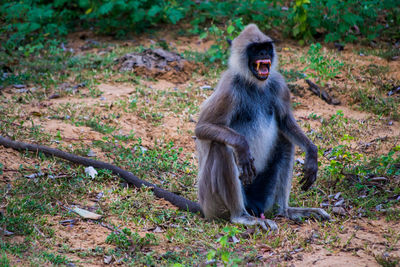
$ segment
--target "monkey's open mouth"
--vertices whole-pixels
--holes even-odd
[[[271,66],[271,60],[267,59],[261,59],[253,62],[253,68],[258,76],[262,79],[266,79],[268,77],[270,68]]]

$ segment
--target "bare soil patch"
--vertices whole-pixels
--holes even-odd
[[[182,93],[187,87],[194,91],[206,83],[213,85],[218,81],[207,78],[194,79],[193,73],[203,66],[180,59],[175,61],[164,62],[162,67],[150,63],[150,67],[134,63],[126,70],[138,76],[152,79],[143,80],[140,85],[144,91],[144,95],[136,95],[137,86],[128,83],[102,82],[96,88],[103,94],[99,97],[92,97],[87,93],[87,89],[82,89],[85,94],[73,95],[33,102],[22,106],[21,117],[29,118],[45,132],[52,136],[61,135],[64,146],[80,143],[89,148],[93,140],[101,140],[109,135],[101,133],[88,126],[78,126],[70,121],[50,118],[46,115],[66,104],[75,105],[76,110],[83,107],[91,109],[92,114],[84,114],[88,116],[97,115],[100,119],[113,112],[114,117],[103,120],[117,128],[118,133],[126,135],[132,132],[136,137],[141,139],[143,147],[153,147],[156,140],[162,139],[172,141],[186,153],[194,156],[195,146],[192,138],[196,117],[185,111],[171,111],[180,101],[162,105],[164,100],[175,97],[169,94],[163,100],[151,97],[160,92],[175,92]],[[288,228],[296,231],[306,239],[310,237],[310,243],[305,250],[298,251],[285,258],[282,249],[265,248],[256,240],[254,245],[261,253],[265,263],[274,263],[298,266],[379,266],[375,257],[384,255],[388,247],[392,247],[389,256],[393,258],[400,257],[400,242],[391,241],[389,237],[399,232],[400,228],[397,222],[388,222],[383,219],[375,220],[360,218],[343,222],[337,234],[338,239],[334,246],[334,251],[330,247],[331,240],[323,240],[324,231],[328,231],[312,220],[300,225],[290,224]],[[379,142],[364,151],[368,154],[385,154],[399,141],[400,131],[400,123],[383,118],[368,112],[358,110],[356,105],[351,105],[351,92],[366,83],[360,70],[364,65],[366,69],[372,64],[388,66],[389,70],[384,82],[400,80],[400,61],[388,62],[376,56],[359,56],[352,51],[359,48],[348,45],[340,57],[350,63],[355,75],[360,76],[359,82],[352,81],[343,73],[337,77],[331,91],[341,100],[341,105],[336,106],[330,105],[308,91],[303,80],[294,82],[302,88],[301,95],[293,95],[293,102],[299,103],[294,112],[297,119],[310,124],[312,130],[321,127],[321,121],[308,118],[313,113],[327,120],[341,110],[346,118],[352,119],[367,126],[358,131],[356,138],[352,144],[357,150],[361,142],[370,143],[379,138]],[[103,266],[103,258],[94,256],[80,256],[79,252],[92,251],[98,246],[106,249],[116,247],[105,243],[107,237],[112,231],[96,223],[82,220],[72,226],[59,225],[60,218],[55,218],[52,227],[57,240],[57,246],[68,245],[71,251],[65,254],[73,260],[78,260],[85,266]],[[211,45],[210,41],[203,42],[195,38],[174,36],[165,32],[165,41],[180,52],[189,47],[197,51],[203,51]],[[41,164],[39,160],[24,158],[20,153],[10,149],[1,148],[0,161],[7,169],[18,169],[20,164],[32,166]],[[68,47],[83,53],[102,50],[88,40],[99,38],[86,33],[78,33],[69,40]],[[282,67],[286,69],[302,70],[304,67],[297,61],[290,61],[307,49],[293,45],[289,45],[279,53],[283,61]],[[161,244],[153,249],[163,252],[181,250],[181,246],[166,240],[165,232],[156,234],[160,237]],[[137,102],[137,108],[126,113],[119,103],[138,96],[144,101]],[[109,214],[107,218],[119,225],[127,225],[137,229],[140,235],[151,232],[125,222],[119,218]],[[190,101],[196,101],[200,104],[212,91],[202,90],[191,96]],[[123,42],[128,46],[151,43],[150,37],[142,37],[134,42]],[[0,185],[8,183],[14,172],[5,170],[4,174],[0,175]],[[156,199],[153,204],[171,210],[171,204],[161,199]],[[153,122],[150,118],[154,110],[163,112],[163,116]],[[99,158],[107,160],[99,149],[93,149]],[[7,239],[19,241],[22,237],[14,236]],[[120,62],[119,67],[124,66],[124,61],[133,59],[126,58]],[[6,97],[11,98],[14,93],[6,91]],[[287,244],[287,249],[293,252],[293,245]],[[19,264],[18,259],[10,258],[12,263]],[[101,42],[110,42],[105,37]],[[313,234],[320,237],[313,240]],[[282,225],[286,222],[281,219]]]

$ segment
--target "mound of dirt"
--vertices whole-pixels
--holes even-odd
[[[140,53],[129,53],[117,59],[119,71],[133,71],[136,75],[141,76],[154,77],[152,78],[163,79],[175,83],[183,83],[190,79],[194,70],[203,69],[196,64],[184,59],[178,54],[158,48],[159,49],[147,49]]]

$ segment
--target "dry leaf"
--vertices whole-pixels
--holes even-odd
[[[97,220],[101,218],[103,216],[80,208],[76,207],[71,210],[76,213],[82,217],[86,219],[90,219]]]

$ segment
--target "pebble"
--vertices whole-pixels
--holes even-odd
[[[332,211],[334,214],[342,215],[346,215],[346,212],[344,208],[342,207],[334,207],[333,206]]]
[[[200,89],[205,90],[212,90],[213,88],[212,87],[208,85],[203,85],[205,86],[201,86]]]

